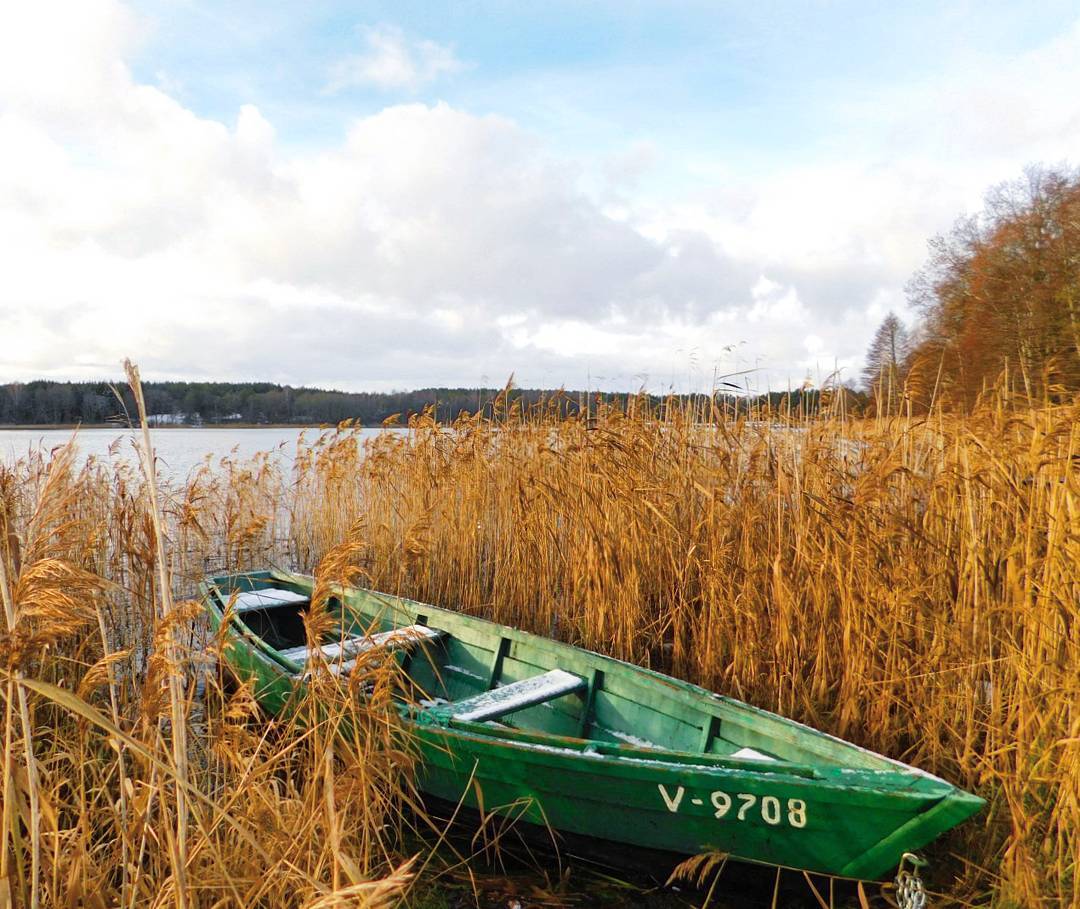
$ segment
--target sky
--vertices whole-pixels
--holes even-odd
[[[903,287],[926,259],[928,240],[979,208],[985,191],[1033,164],[1080,164],[1080,8],[1073,2],[689,2],[360,2],[0,0],[0,380],[116,378],[124,356],[138,362],[145,379],[260,380],[357,390],[516,384],[524,386],[698,392],[726,380],[757,391],[857,378],[870,337],[890,309],[914,325]]]

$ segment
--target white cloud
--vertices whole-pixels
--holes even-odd
[[[340,60],[333,66],[326,90],[331,93],[352,87],[369,85],[384,90],[404,89],[414,91],[444,75],[456,73],[465,68],[452,49],[427,39],[409,39],[400,28],[390,25],[362,27],[360,34],[365,46],[364,52]]]
[[[137,23],[126,7],[115,0],[90,0],[72,3],[61,0],[39,0],[33,3],[6,3],[0,13],[0,97],[7,112],[21,111],[53,126],[88,126],[103,99],[114,96],[115,88],[125,80],[127,72],[122,60],[138,34]]]
[[[1039,94],[1049,67],[1062,84],[1080,84],[1080,32],[1016,63],[1009,73],[1014,109],[1007,144],[989,143],[999,111],[987,102],[964,105],[972,119],[957,118],[954,97],[981,91],[965,72],[950,78],[954,91],[915,89],[863,110],[849,130],[850,147],[822,161],[799,160],[768,172],[738,175],[721,165],[686,198],[642,194],[640,184],[662,157],[654,143],[634,143],[601,161],[559,159],[540,138],[505,116],[479,116],[445,104],[392,106],[352,123],[343,140],[313,151],[287,152],[259,108],[245,104],[228,123],[199,116],[158,87],[138,82],[125,64],[140,27],[112,0],[89,0],[72,6],[23,5],[12,28],[0,29],[0,302],[1,380],[43,375],[98,377],[132,355],[147,375],[253,378],[371,388],[503,381],[512,371],[523,384],[708,387],[714,373],[759,368],[752,382],[778,387],[840,367],[856,372],[867,340],[888,308],[903,308],[902,284],[923,257],[927,235],[946,226],[994,179],[1013,176],[1031,156],[1054,160],[1080,137],[1076,93]],[[447,70],[446,57],[384,29],[409,63],[371,70],[402,87]],[[947,142],[950,155],[932,154],[937,142]]]
[[[753,303],[746,314],[747,320],[752,323],[760,322],[775,323],[789,330],[807,321],[809,314],[802,302],[795,287],[791,286],[786,287],[762,275],[751,289]]]

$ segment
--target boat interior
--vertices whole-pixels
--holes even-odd
[[[284,671],[302,676],[321,662],[334,675],[348,676],[372,647],[395,655],[404,671],[403,701],[458,728],[494,735],[526,734],[535,742],[581,740],[581,746],[610,753],[662,752],[775,772],[814,775],[823,765],[877,771],[895,771],[898,766],[884,758],[783,719],[590,652],[433,606],[358,589],[330,598],[325,606],[337,620],[316,653],[307,644],[303,614],[310,608],[310,580],[265,572],[216,578],[210,588],[219,603]]]

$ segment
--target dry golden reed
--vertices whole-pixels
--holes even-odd
[[[451,433],[415,419],[408,436],[380,437],[362,460],[351,455],[315,473],[363,550],[373,586],[470,611],[666,671],[787,715],[934,772],[989,798],[988,811],[933,848],[939,883],[960,898],[991,893],[1001,906],[1080,906],[1080,409],[1075,405],[1018,406],[997,395],[969,416],[852,419],[827,403],[812,419],[765,410],[737,418],[673,402],[657,412],[633,400],[626,409],[601,407],[584,419],[561,420],[542,408],[458,421]],[[317,539],[317,527],[298,514],[294,534]],[[349,449],[345,436],[326,446]]]
[[[408,886],[398,834],[402,804],[411,801],[409,754],[396,730],[389,673],[370,668],[377,695],[363,710],[346,694],[322,685],[318,695],[355,730],[347,743],[312,718],[266,725],[246,690],[222,691],[212,670],[197,698],[194,682],[220,642],[202,642],[185,600],[205,573],[271,565],[316,571],[321,583],[344,578],[516,625],[677,674],[933,771],[988,798],[988,811],[930,849],[939,885],[960,901],[987,899],[997,906],[1080,905],[1080,406],[1022,404],[989,395],[974,414],[859,419],[826,402],[813,417],[766,409],[732,416],[713,407],[636,401],[566,419],[555,404],[524,411],[500,398],[486,414],[439,427],[424,416],[366,442],[347,425],[300,442],[290,471],[272,457],[210,460],[183,481],[161,482],[159,535],[143,477],[118,450],[108,462],[77,466],[66,452],[0,468],[0,561],[5,567],[5,777],[1,896],[21,904],[345,906],[396,900]],[[170,678],[183,675],[187,782],[173,748]],[[168,616],[160,612],[163,567],[178,603]],[[178,842],[180,809],[188,811],[184,860]],[[182,656],[166,660],[170,637]]]
[[[0,906],[34,907],[254,906],[383,907],[399,902],[412,880],[411,864],[399,851],[403,806],[411,801],[411,755],[403,743],[391,697],[395,679],[387,663],[359,667],[348,692],[324,683],[286,720],[268,724],[260,715],[249,690],[222,687],[220,641],[207,635],[198,604],[182,598],[204,572],[274,561],[273,517],[259,512],[272,485],[257,467],[222,464],[196,472],[186,484],[154,490],[152,470],[123,462],[76,464],[72,446],[48,455],[37,454],[0,469],[0,586],[5,624],[0,641],[0,702],[4,717],[0,855]],[[361,710],[357,690],[361,684],[373,692]]]

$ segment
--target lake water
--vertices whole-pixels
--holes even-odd
[[[258,428],[208,428],[181,427],[151,430],[151,436],[159,461],[159,475],[182,479],[208,455],[216,459],[228,455],[243,460],[259,452],[273,451],[285,466],[292,460],[299,435],[303,432],[309,440],[316,438],[322,430],[316,427]],[[75,433],[81,459],[92,456],[108,460],[110,448],[119,441],[118,455],[133,462],[138,459],[134,447],[136,433],[121,428],[66,430],[28,428],[24,429],[0,429],[0,462],[10,463],[34,449],[48,451],[69,441]],[[358,430],[362,438],[373,437],[384,431],[403,431],[373,428]]]

